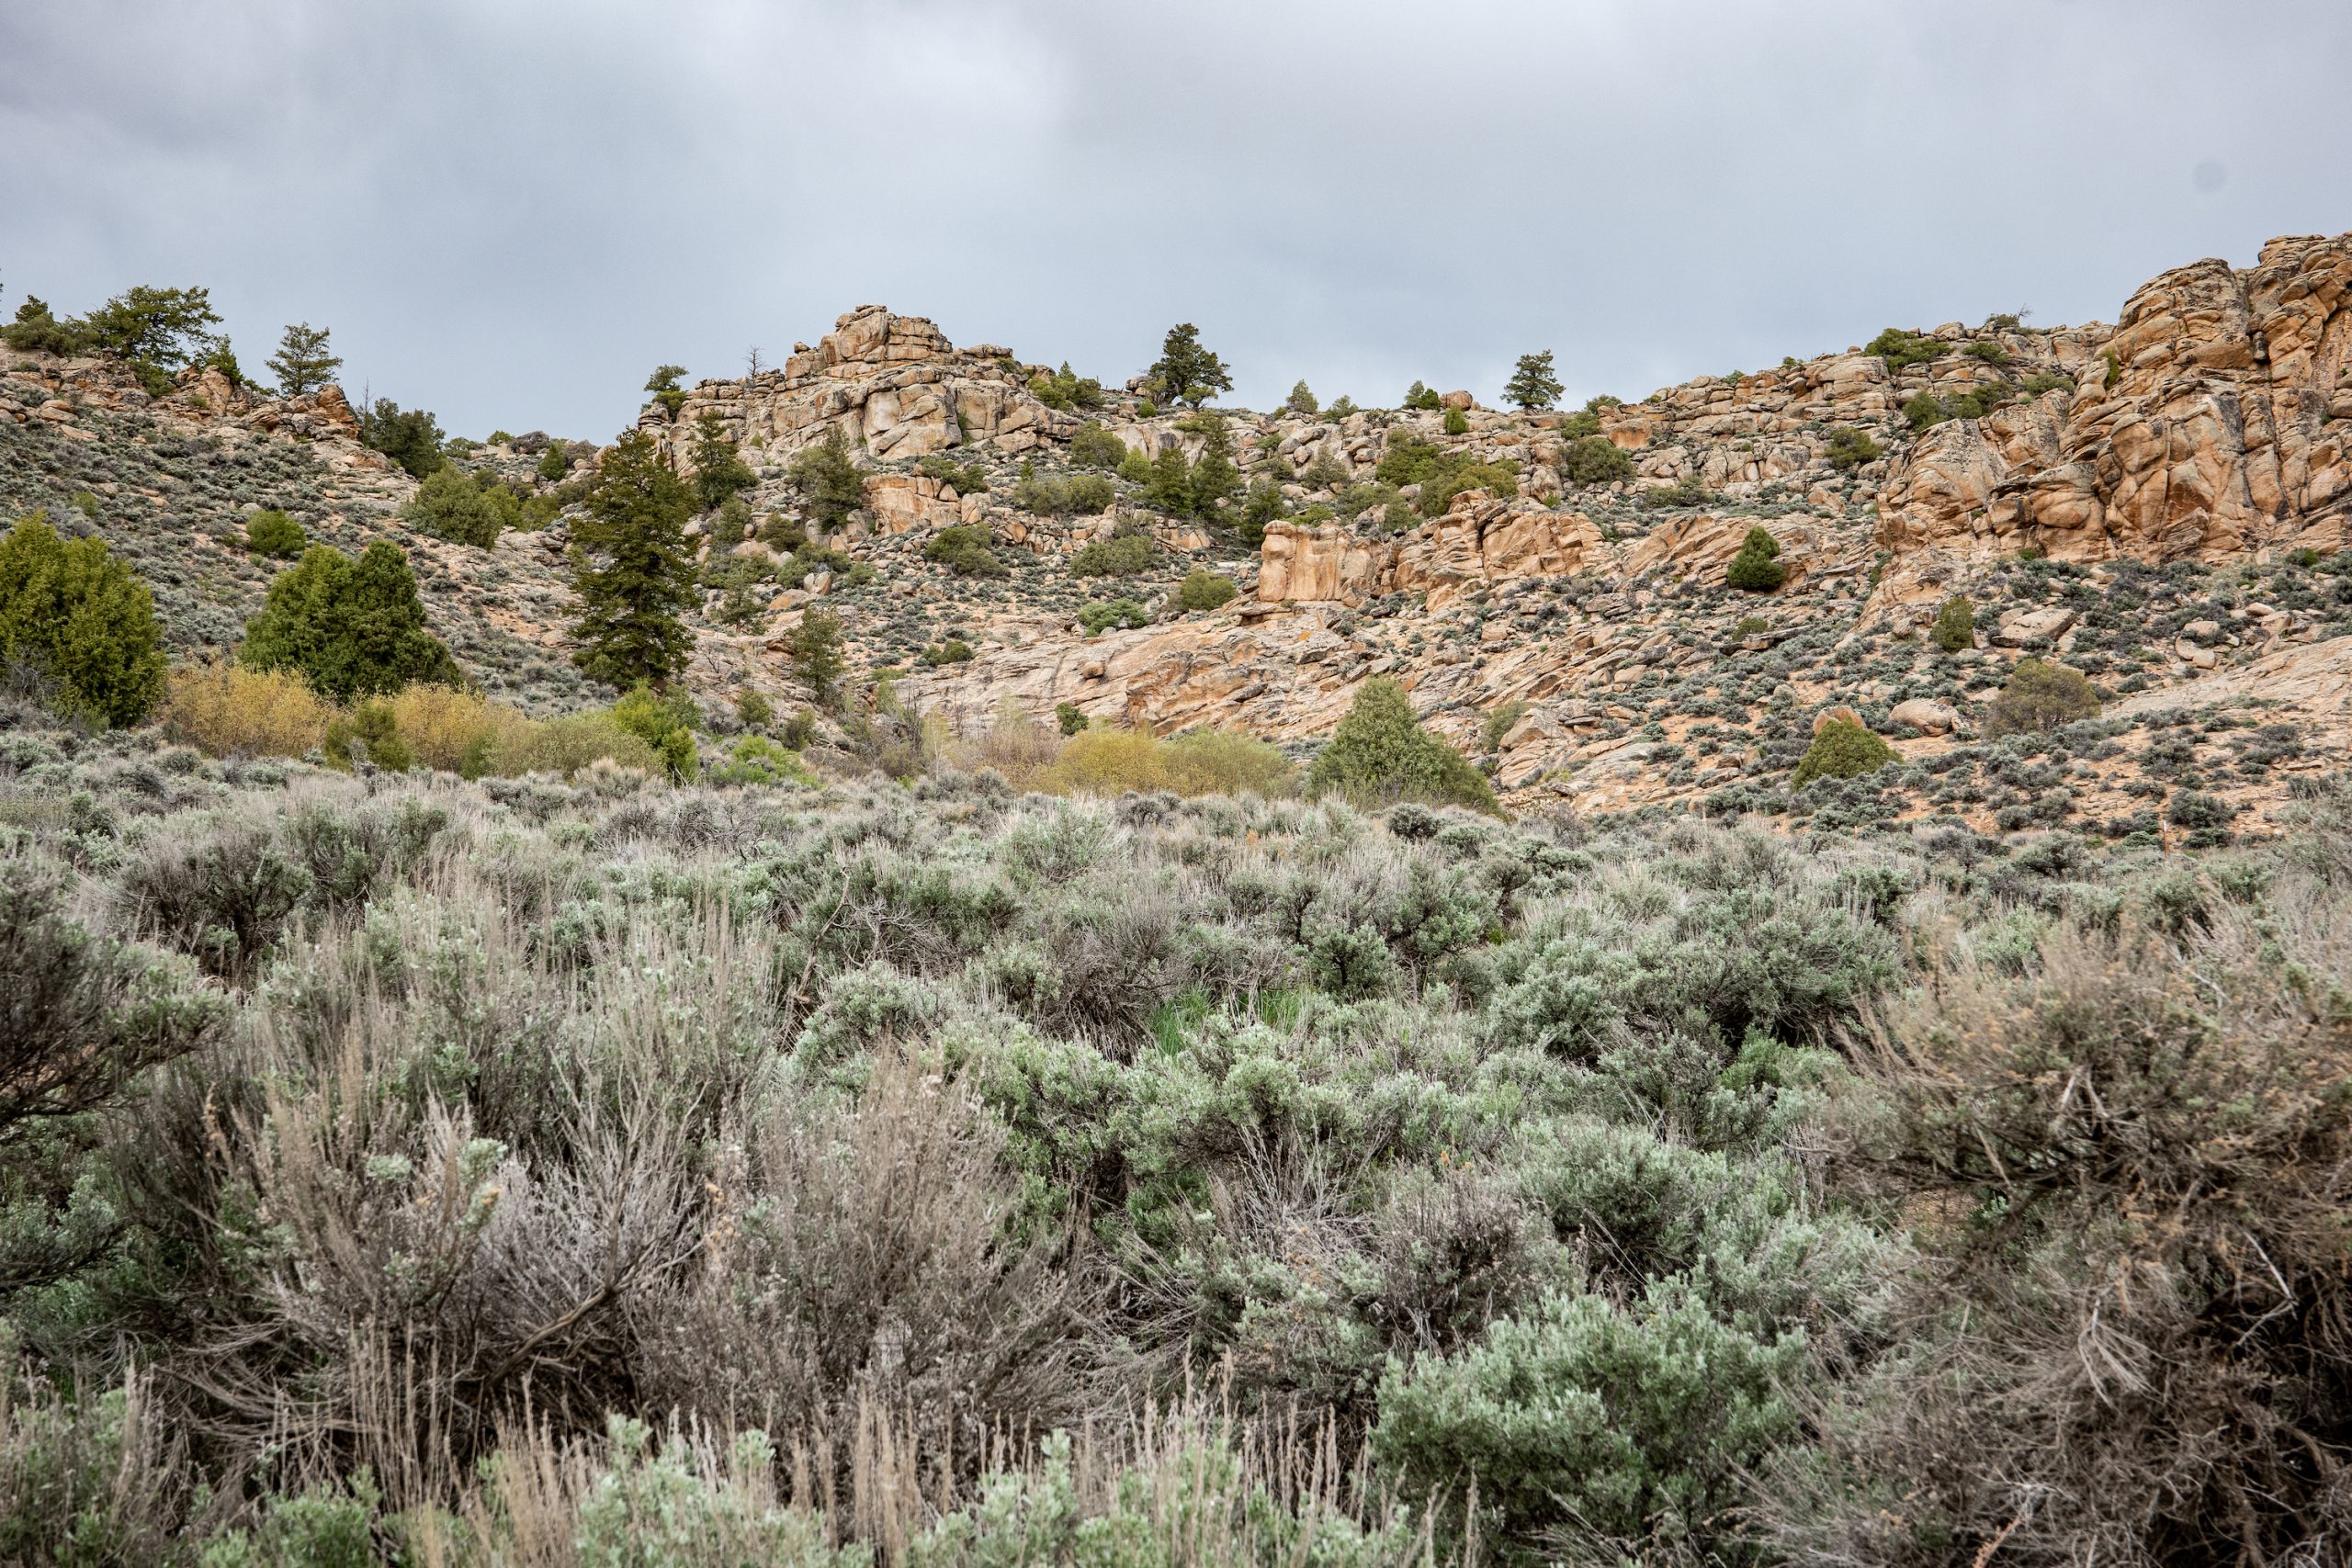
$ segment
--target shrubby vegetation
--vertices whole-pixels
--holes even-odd
[[[1371,689],[1298,799],[1283,753],[1246,738],[1005,720],[899,784],[820,785],[767,736],[723,742],[688,705],[645,689],[605,714],[535,725],[452,688],[411,688],[345,709],[363,753],[405,745],[417,765],[619,734],[635,757],[523,777],[343,776],[288,761],[158,749],[149,731],[72,732],[16,704],[0,725],[0,957],[17,984],[0,1028],[0,1551],[158,1562],[1034,1561],[1866,1562],[2292,1561],[2338,1524],[2348,1308],[2342,1222],[2352,790],[2322,784],[2289,842],[2040,892],[1904,840],[1799,842],[1739,827],[1500,819],[1407,797],[1374,818],[1331,795],[1451,774],[1400,691]],[[288,734],[317,718],[291,675],[213,665],[175,673],[166,712],[187,738],[277,703]],[[706,784],[668,785],[646,733],[698,737]]]
[[[1459,805],[1487,811],[1498,809],[1491,788],[1477,770],[1444,741],[1423,728],[1404,689],[1394,681],[1379,677],[1363,682],[1350,709],[1308,773],[1307,786],[1311,794],[1335,794],[1359,805],[1388,805],[1399,802]]]
[[[356,561],[328,545],[311,546],[297,564],[273,579],[264,608],[247,624],[237,659],[250,670],[295,672],[322,694],[338,701],[394,691],[413,682],[456,681],[460,675],[448,649],[429,630],[406,554],[387,539],[371,541]]]
[[[1787,570],[1777,559],[1781,548],[1777,539],[1762,527],[1752,527],[1725,570],[1725,583],[1733,589],[1749,592],[1770,592],[1784,585]]]
[[[146,716],[163,694],[165,661],[149,589],[128,566],[113,558],[105,542],[95,535],[66,541],[38,513],[18,520],[0,542],[0,670],[17,671],[51,689],[61,708],[110,725],[133,725]]]

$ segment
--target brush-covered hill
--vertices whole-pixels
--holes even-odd
[[[2011,319],[1887,332],[1850,350],[1569,412],[1487,410],[1459,391],[1410,410],[1157,411],[1137,381],[1108,389],[990,344],[956,349],[931,321],[863,306],[775,368],[657,395],[639,420],[688,472],[715,433],[755,481],[695,525],[706,562],[690,688],[711,700],[747,691],[797,703],[785,640],[812,607],[838,617],[869,702],[874,675],[953,737],[1073,711],[1098,724],[1238,729],[1304,752],[1327,736],[1366,678],[1397,679],[1430,725],[1481,761],[1509,804],[1774,811],[1830,827],[1928,818],[1987,830],[2064,824],[2117,833],[2158,831],[2173,796],[2192,787],[2255,827],[2297,776],[2340,766],[2352,742],[2347,416],[2352,416],[2352,237],[2274,240],[2250,269],[2204,260],[2136,290],[2116,323],[2041,330]],[[182,649],[231,643],[271,571],[242,547],[243,516],[276,506],[330,543],[390,531],[413,550],[433,623],[488,692],[543,710],[589,699],[569,660],[566,513],[594,470],[595,447],[534,437],[454,445],[453,462],[537,502],[546,526],[479,548],[430,537],[414,514],[415,481],[363,444],[341,394],[265,401],[206,371],[156,400],[111,362],[18,354],[0,376],[0,508],[39,507],[109,536],[153,581]],[[1988,705],[2023,659],[2064,662],[2097,686],[2105,722],[1987,746]],[[1890,739],[1903,763],[1860,782],[1787,787],[1820,714],[1837,708]],[[861,475],[850,502],[819,501],[795,463],[835,434]],[[1728,567],[1755,529],[1770,536],[1777,586],[1733,589]],[[1973,624],[1948,649],[1936,620],[1957,599]]]

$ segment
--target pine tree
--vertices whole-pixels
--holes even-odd
[[[93,536],[64,542],[39,513],[19,520],[0,543],[0,665],[22,661],[54,683],[60,706],[114,726],[133,725],[145,716],[164,692],[165,662],[149,590],[127,564],[111,557],[103,540]]]
[[[1221,416],[1203,415],[1212,422],[1204,435],[1202,456],[1193,466],[1189,479],[1191,510],[1204,517],[1212,514],[1242,488],[1242,479],[1233,459],[1234,446],[1225,421]]]
[[[838,526],[864,503],[864,476],[853,461],[842,428],[837,425],[829,428],[823,439],[806,447],[794,456],[788,468],[789,480],[802,492],[818,525],[828,529]]]
[[[741,459],[737,444],[728,436],[715,418],[706,414],[698,423],[697,435],[692,451],[693,484],[701,511],[719,507],[730,495],[756,485],[758,478]]]
[[[1504,398],[1523,412],[1555,407],[1564,388],[1555,371],[1553,352],[1547,350],[1520,356],[1514,373],[1503,389]]]
[[[297,564],[273,580],[263,609],[247,623],[238,661],[254,670],[287,669],[301,675],[318,693],[340,700],[392,693],[412,682],[458,682],[464,677],[446,647],[431,634],[406,554],[387,539],[369,543],[356,562],[328,545],[312,546]]]
[[[133,287],[90,313],[85,322],[98,347],[114,352],[154,380],[157,375],[176,370],[204,356],[212,344],[208,329],[220,325],[221,318],[210,308],[208,288]]]
[[[1228,369],[1220,357],[1201,344],[1197,327],[1191,323],[1180,323],[1166,333],[1161,357],[1152,366],[1147,375],[1165,402],[1183,402],[1196,408],[1221,391],[1230,390],[1234,384]]]
[[[305,322],[286,326],[278,350],[266,362],[283,397],[293,398],[311,393],[329,384],[344,361],[330,351],[328,328],[313,328]]]
[[[683,530],[693,505],[692,494],[647,433],[634,430],[606,450],[586,501],[586,515],[572,526],[573,584],[584,608],[573,630],[582,646],[573,660],[593,678],[625,690],[643,681],[659,689],[688,662],[694,638],[680,618],[695,593],[694,558]]]
[[[822,705],[831,708],[839,699],[839,679],[847,666],[842,651],[842,629],[839,617],[829,612],[814,609],[805,612],[799,624],[785,637],[786,660]]]

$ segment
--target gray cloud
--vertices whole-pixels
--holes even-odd
[[[1517,353],[1551,346],[1574,395],[1621,393],[1857,343],[1888,322],[1924,325],[2029,305],[2044,322],[2111,316],[2129,289],[2162,268],[2213,254],[2243,262],[2271,234],[2344,229],[2352,124],[2333,107],[2352,48],[2352,13],[2333,3],[2231,6],[2156,3],[1706,5],[1567,0],[1415,5],[1370,0],[1123,5],[451,0],[364,7],[296,0],[15,0],[0,22],[0,283],[80,310],[135,281],[209,283],[244,356],[256,363],[286,320],[331,323],[352,378],[477,435],[497,425],[603,436],[630,418],[646,369],[665,359],[727,375],[754,342],[773,359],[865,300],[933,316],[957,341],[994,341],[1114,380],[1144,367],[1170,321],[1192,320],[1237,368],[1238,402],[1270,404],[1302,375],[1321,393],[1389,401],[1415,377],[1493,395]]]

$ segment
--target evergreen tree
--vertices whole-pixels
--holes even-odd
[[[262,610],[247,623],[238,661],[254,670],[285,669],[300,674],[320,694],[340,700],[390,693],[415,682],[457,683],[464,677],[446,647],[431,634],[406,554],[387,539],[369,543],[356,562],[328,545],[312,546],[297,564],[274,579]]]
[[[1452,746],[1422,728],[1401,684],[1384,678],[1366,681],[1329,743],[1314,762],[1306,782],[1309,795],[1334,792],[1364,805],[1385,805],[1407,801],[1463,805],[1491,813],[1497,806],[1486,778]]]
[[[330,383],[344,361],[330,351],[328,328],[312,328],[306,322],[286,326],[277,352],[266,362],[277,379],[280,395],[290,398],[312,393]]]
[[[820,704],[830,708],[838,701],[840,679],[847,665],[842,651],[842,629],[839,617],[827,611],[811,610],[805,612],[800,622],[785,638],[786,660]]]
[[[730,495],[756,485],[758,478],[741,459],[737,444],[727,435],[716,419],[707,414],[699,421],[697,434],[692,452],[692,480],[699,508],[706,511],[719,507]]]
[[[213,343],[208,329],[220,325],[221,318],[210,308],[207,288],[157,288],[140,285],[111,299],[88,316],[86,324],[97,347],[115,353],[141,371],[151,384],[205,356]]]
[[[1504,398],[1523,412],[1555,407],[1564,388],[1555,371],[1553,352],[1547,351],[1521,355],[1517,362],[1515,372],[1503,389]]]
[[[163,694],[165,663],[149,588],[95,536],[64,542],[39,513],[19,520],[0,543],[0,664],[28,664],[54,684],[60,706],[117,727],[136,724]]]
[[[1234,446],[1223,417],[1204,415],[1212,422],[1204,434],[1202,456],[1192,467],[1189,483],[1191,509],[1204,516],[1212,514],[1242,488],[1242,479],[1233,458]]]
[[[688,395],[678,385],[679,378],[686,373],[684,367],[665,364],[657,367],[649,378],[644,389],[674,418]]]
[[[1778,541],[1762,527],[1752,527],[1726,570],[1725,584],[1738,591],[1768,593],[1781,587],[1786,580],[1786,570],[1776,558],[1781,551]]]
[[[1233,382],[1226,364],[1200,343],[1197,326],[1182,322],[1167,332],[1162,355],[1147,374],[1162,401],[1186,403],[1196,408],[1218,393],[1232,389]]]
[[[572,525],[573,584],[584,608],[573,630],[582,645],[573,660],[593,678],[625,690],[643,681],[659,689],[690,660],[694,638],[680,618],[695,596],[695,559],[683,530],[693,506],[693,495],[646,432],[633,430],[606,450],[586,501],[586,515]]]
[[[1287,412],[1305,417],[1312,417],[1319,412],[1319,403],[1306,381],[1302,379],[1295,383],[1285,400],[1284,408]]]
[[[0,330],[0,341],[17,350],[44,352],[68,357],[88,354],[96,344],[86,321],[56,319],[50,306],[37,297],[28,296],[17,310],[13,323]]]
[[[421,409],[404,412],[390,399],[378,399],[371,409],[360,411],[359,419],[362,444],[384,454],[413,477],[421,479],[440,468],[445,460],[443,434],[433,413]]]
[[[819,525],[828,529],[838,526],[865,502],[864,476],[852,460],[845,435],[839,424],[829,428],[823,439],[797,452],[787,468],[790,481],[801,491]]]
[[[1405,395],[1401,407],[1408,411],[1434,411],[1440,407],[1442,400],[1437,392],[1417,378],[1411,385]]]
[[[1148,505],[1170,516],[1189,515],[1194,508],[1191,467],[1187,462],[1180,446],[1170,446],[1151,460],[1146,480],[1143,499]]]

